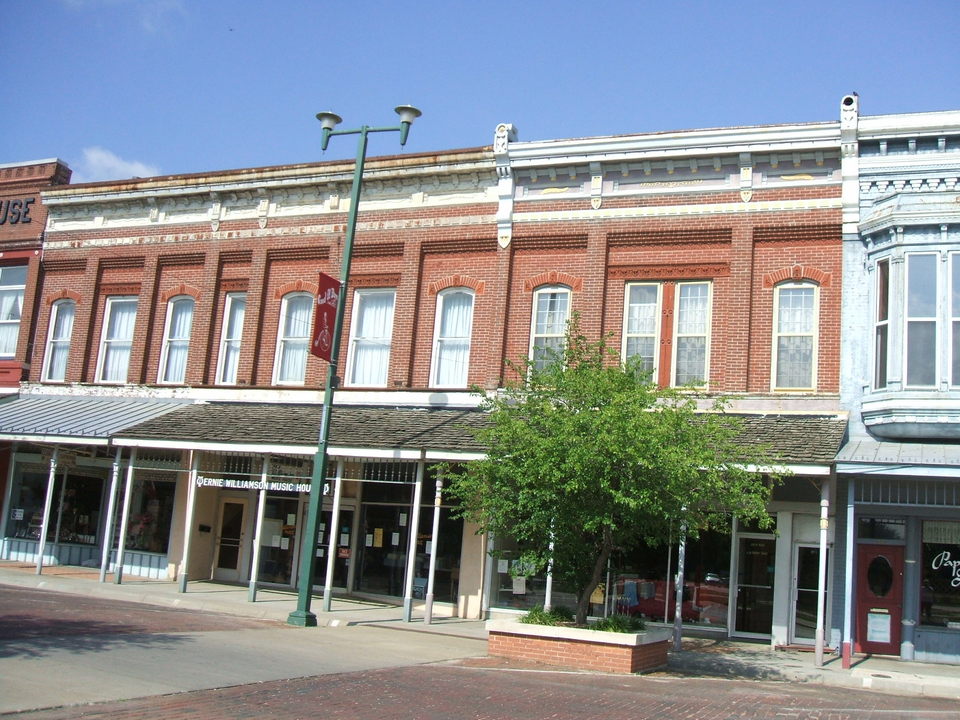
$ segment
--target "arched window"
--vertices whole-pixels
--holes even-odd
[[[467,384],[472,331],[472,322],[474,302],[474,292],[466,288],[451,288],[438,293],[434,340],[433,365],[431,373],[431,387],[466,388]]]
[[[42,376],[43,380],[49,382],[64,382],[66,378],[66,371],[75,314],[75,301],[67,299],[62,299],[53,303],[51,310],[51,315]]]
[[[811,282],[789,282],[777,285],[774,291],[774,318],[773,367],[774,389],[780,390],[789,389],[811,390],[816,387],[818,308],[818,287]]]
[[[571,289],[565,286],[543,286],[534,291],[529,356],[535,370],[542,370],[562,356],[571,306]]]
[[[163,345],[161,353],[158,382],[166,384],[178,384],[183,383],[185,379],[195,300],[189,296],[177,296],[168,303]]]
[[[274,368],[274,383],[284,385],[304,385],[312,315],[314,303],[312,294],[298,292],[285,295],[282,301],[278,332],[277,350]]]

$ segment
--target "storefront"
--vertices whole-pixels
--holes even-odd
[[[846,625],[853,652],[892,655],[923,662],[960,663],[960,483],[956,476],[960,458],[952,445],[903,446],[897,443],[859,443],[845,449],[838,467],[847,481],[847,523],[844,529],[852,562],[847,574]],[[878,462],[880,458],[902,457],[905,461],[897,466]]]

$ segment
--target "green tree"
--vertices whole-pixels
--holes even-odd
[[[449,494],[458,500],[464,517],[477,523],[481,531],[514,538],[521,549],[523,565],[543,571],[551,562],[554,579],[577,591],[576,622],[585,624],[591,595],[604,575],[609,556],[615,548],[631,548],[642,542],[657,544],[669,541],[671,528],[686,526],[688,537],[697,537],[704,529],[729,527],[730,516],[766,523],[771,477],[755,470],[771,463],[761,451],[738,442],[738,418],[724,413],[724,402],[715,400],[706,411],[699,411],[695,392],[659,387],[631,363],[623,364],[605,340],[591,342],[580,333],[577,317],[570,323],[564,350],[539,371],[526,361],[516,367],[520,380],[498,392],[483,393],[490,424],[480,435],[488,449],[485,459],[448,470]]]

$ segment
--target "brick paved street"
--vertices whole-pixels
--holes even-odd
[[[453,664],[409,667],[272,682],[97,705],[24,713],[29,720],[49,720],[69,718],[167,720],[236,718],[271,718],[277,720],[318,717],[336,720],[397,720],[412,718],[439,720],[537,718],[589,720],[603,719],[680,718],[712,719],[731,718],[766,718],[816,720],[944,720],[960,718],[960,712],[955,701],[896,697],[816,686],[705,679],[596,675],[475,667],[483,661],[464,661]]]

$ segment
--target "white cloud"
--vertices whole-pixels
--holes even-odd
[[[161,174],[159,168],[137,161],[125,160],[107,149],[100,147],[91,147],[83,149],[83,157],[74,169],[72,180],[77,183],[129,179],[133,177],[148,177]]]
[[[172,29],[179,20],[187,16],[187,12],[182,0],[60,0],[68,7],[76,11],[82,12],[91,11],[96,12],[117,8],[123,11],[127,10],[136,13],[136,19],[142,30],[150,34],[166,32]]]

